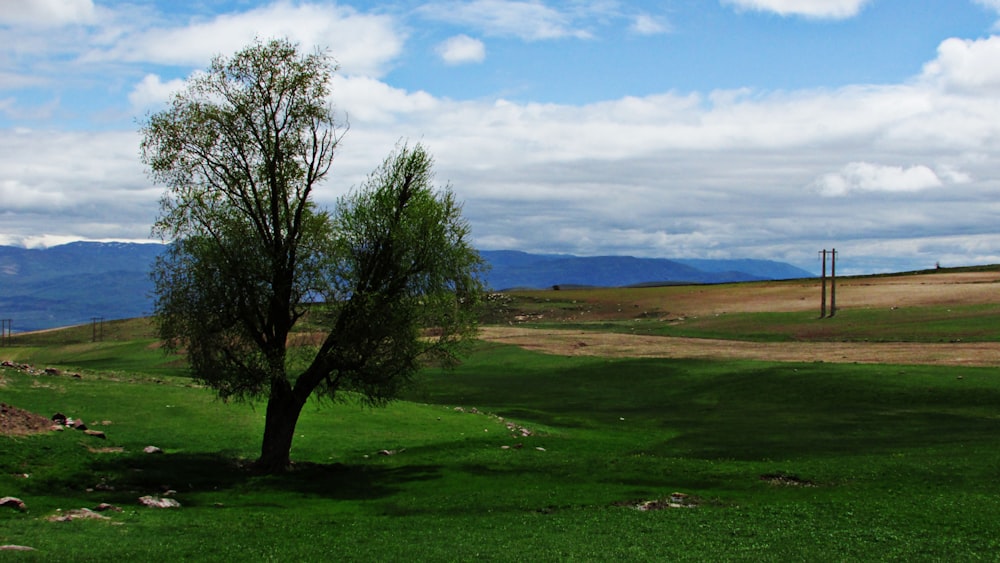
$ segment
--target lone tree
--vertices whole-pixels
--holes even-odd
[[[166,186],[154,232],[172,245],[154,266],[155,312],[160,336],[172,350],[184,350],[194,376],[215,389],[223,400],[267,401],[265,428],[257,469],[273,473],[288,468],[294,431],[300,412],[311,394],[337,399],[349,391],[371,405],[387,403],[428,358],[446,364],[455,361],[458,347],[474,334],[474,307],[482,292],[482,259],[469,242],[469,228],[450,189],[434,189],[431,158],[422,146],[399,145],[359,188],[339,200],[331,212],[318,208],[312,200],[314,188],[327,176],[342,132],[327,101],[329,80],[335,68],[325,53],[303,54],[286,39],[252,43],[229,59],[217,57],[205,73],[192,77],[166,110],[151,115],[143,126],[142,156],[154,179]],[[309,330],[292,331],[305,316]]]

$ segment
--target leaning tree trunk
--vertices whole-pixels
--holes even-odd
[[[266,410],[265,426],[260,457],[255,464],[256,470],[262,473],[279,473],[289,468],[290,464],[290,451],[298,418],[305,402],[294,393],[287,381],[275,380],[272,384]]]

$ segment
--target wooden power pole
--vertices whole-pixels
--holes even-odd
[[[820,253],[821,257],[822,271],[821,278],[821,309],[819,318],[825,318],[826,314],[826,274],[827,250],[823,249]]]
[[[829,316],[832,317],[836,314],[836,257],[837,253],[836,249],[831,249],[831,286],[830,311]]]

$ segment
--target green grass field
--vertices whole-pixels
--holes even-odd
[[[281,477],[253,476],[244,467],[258,452],[264,405],[223,404],[184,377],[176,359],[165,358],[140,324],[123,324],[117,336],[92,344],[85,335],[51,333],[0,351],[0,358],[80,372],[81,378],[0,370],[0,401],[49,416],[56,411],[80,418],[108,435],[106,441],[72,430],[22,437],[0,437],[0,495],[22,498],[28,511],[0,507],[0,543],[34,547],[32,552],[0,552],[0,560],[35,561],[137,560],[302,561],[744,560],[748,561],[993,560],[1000,545],[1000,448],[1000,381],[994,368],[556,357],[482,342],[455,372],[428,369],[403,399],[379,410],[348,403],[308,405],[300,421],[292,453],[297,469]],[[704,330],[732,335],[753,326],[761,338],[785,338],[795,318],[773,313]],[[121,507],[106,520],[47,521],[48,517],[105,502]],[[139,505],[138,497],[172,491],[181,508],[156,510]],[[673,493],[685,493],[689,507],[642,511],[634,507],[644,501],[669,499]],[[920,332],[929,342],[951,330],[943,324]],[[162,447],[163,454],[143,454],[147,445]],[[996,330],[985,319],[976,330]]]

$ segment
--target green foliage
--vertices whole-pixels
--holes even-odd
[[[468,241],[469,230],[450,191],[435,192],[432,182],[432,160],[422,146],[402,146],[385,160],[358,191],[340,201],[334,214],[316,208],[310,195],[329,170],[340,135],[325,96],[333,66],[324,54],[300,55],[292,44],[279,40],[251,45],[228,60],[217,58],[205,74],[193,77],[168,110],[151,116],[144,130],[143,155],[154,176],[168,187],[156,230],[174,243],[153,269],[160,336],[173,351],[184,350],[196,378],[214,388],[223,399],[267,399],[267,416],[259,468],[275,472],[287,467],[298,414],[314,391],[334,399],[342,392],[359,392],[368,403],[382,404],[391,399],[427,358],[454,363],[456,346],[471,337],[482,261]],[[316,299],[325,303],[310,322],[321,331],[321,341],[289,353],[289,336]],[[425,340],[421,330],[433,327],[434,339]]]
[[[169,110],[152,115],[144,128],[143,155],[155,178],[168,187],[155,230],[174,243],[154,267],[155,307],[162,338],[175,347],[184,346],[195,374],[218,390],[222,398],[254,398],[268,395],[272,379],[284,377],[286,336],[303,311],[307,300],[324,289],[324,267],[329,255],[329,215],[316,209],[310,199],[313,189],[328,173],[339,137],[337,125],[326,98],[333,66],[324,54],[301,55],[287,40],[253,44],[228,59],[216,58],[206,73],[190,78],[186,90],[176,96]]]
[[[428,360],[454,365],[460,345],[474,336],[476,309],[483,288],[479,277],[485,265],[468,240],[470,231],[450,190],[434,190],[431,157],[422,146],[401,146],[371,175],[360,189],[339,201],[333,225],[336,261],[331,278],[334,291],[326,296],[326,309],[316,322],[326,319],[329,336],[318,351],[317,360],[338,367],[337,379],[324,381],[320,390],[331,396],[340,388],[361,392],[370,403],[383,404]],[[428,327],[433,328],[432,338],[423,338]]]

